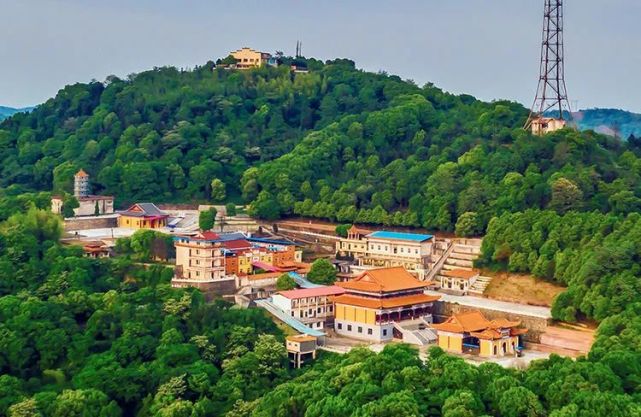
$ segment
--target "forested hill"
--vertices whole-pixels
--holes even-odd
[[[15,108],[3,106],[0,106],[0,121],[1,121],[19,112],[25,112],[29,111],[33,108],[32,107],[22,108]]]
[[[153,199],[157,200],[208,199],[211,180],[218,177],[227,184],[228,195],[238,195],[239,178],[246,169],[287,153],[311,130],[320,129],[347,115],[366,113],[387,108],[396,96],[422,91],[417,87],[394,77],[357,71],[350,60],[337,60],[326,63],[308,59],[309,74],[292,74],[288,65],[277,68],[265,68],[248,71],[212,70],[213,62],[188,72],[172,68],[159,68],[131,76],[125,81],[112,76],[104,83],[76,84],[67,87],[29,114],[19,114],[0,125],[1,188],[15,183],[30,189],[65,191],[72,172],[82,166],[92,175],[95,191],[116,194],[120,200]]]
[[[641,137],[641,114],[634,113],[618,109],[595,108],[593,109],[582,110],[572,114],[581,129],[592,129],[604,133],[612,135],[616,135],[626,140],[631,135],[637,137]]]
[[[82,167],[92,175],[94,192],[114,194],[119,205],[136,200],[171,201],[212,201],[223,194],[210,195],[212,179],[224,182],[226,199],[252,204],[252,213],[267,219],[296,214],[349,222],[413,226],[452,231],[458,223],[466,234],[481,233],[493,216],[530,208],[551,208],[561,212],[574,210],[630,213],[640,207],[638,140],[630,143],[588,132],[563,131],[541,138],[532,136],[521,128],[528,110],[513,102],[484,103],[468,95],[453,96],[431,85],[420,87],[394,76],[357,71],[352,60],[307,61],[309,73],[292,73],[288,65],[241,71],[213,68],[213,62],[189,71],[161,68],[130,76],[126,81],[110,76],[106,82],[70,85],[29,114],[18,114],[0,124],[0,187],[70,192],[72,174]]]

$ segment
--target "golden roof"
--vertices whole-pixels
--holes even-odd
[[[335,284],[349,290],[362,291],[366,292],[379,293],[392,292],[405,290],[418,289],[427,287],[430,283],[420,281],[408,272],[402,267],[391,267],[389,268],[382,268],[369,270],[364,272],[359,276],[352,280]]]

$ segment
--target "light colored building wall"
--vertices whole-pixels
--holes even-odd
[[[438,335],[438,343],[441,348],[447,351],[457,353],[462,353],[463,349],[463,336],[460,334],[443,332],[439,330]]]
[[[162,219],[149,220],[139,217],[121,215],[118,219],[118,227],[124,227],[138,229],[146,228],[151,229],[155,229],[160,228],[166,226],[167,222],[166,218]]]
[[[237,68],[243,68],[260,67],[266,63],[267,59],[263,57],[266,55],[259,51],[254,50],[250,48],[242,48],[236,51],[230,53],[237,61]]]
[[[369,309],[353,306],[340,304],[336,304],[336,320],[346,320],[352,322],[363,323],[367,324],[374,325],[376,321],[376,310]]]
[[[182,268],[182,279],[194,281],[208,282],[222,279],[226,277],[224,262],[224,257],[220,246],[214,246],[205,242],[176,242],[176,266]]]
[[[384,325],[374,325],[342,319],[336,318],[334,325],[334,331],[339,335],[352,338],[377,342],[389,341],[393,339],[393,324],[389,323]]]

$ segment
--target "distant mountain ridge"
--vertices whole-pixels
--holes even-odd
[[[619,137],[626,139],[631,135],[637,137],[641,137],[641,114],[631,112],[619,109],[594,108],[583,110],[573,113],[574,118],[577,122],[580,129],[585,130],[591,129],[601,133]]]
[[[28,111],[30,111],[35,107],[15,108],[3,106],[0,106],[0,121],[5,119],[11,116],[16,113]]]

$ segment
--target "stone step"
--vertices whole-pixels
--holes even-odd
[[[460,259],[456,259],[448,258],[445,263],[447,265],[452,265],[458,267],[465,267],[471,269],[472,269],[473,265],[473,261]]]
[[[476,246],[473,246],[456,244],[454,247],[453,252],[459,253],[463,253],[480,254],[481,252],[481,248]]]
[[[474,269],[470,266],[471,267],[466,267],[458,265],[454,265],[446,263],[445,263],[442,268],[442,270],[452,270],[457,269],[470,270]]]
[[[452,252],[449,258],[456,259],[470,260],[473,261],[477,259],[479,257],[475,254],[463,253]]]

